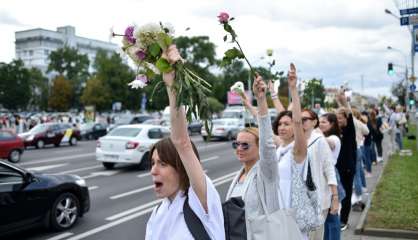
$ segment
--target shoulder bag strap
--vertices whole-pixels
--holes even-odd
[[[199,240],[211,240],[203,225],[203,224],[198,217],[193,211],[190,207],[188,201],[188,196],[187,196],[184,202],[183,209],[184,218],[187,226],[194,239]]]

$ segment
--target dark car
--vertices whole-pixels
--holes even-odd
[[[69,145],[76,145],[77,141],[81,139],[80,132],[78,129],[74,128],[69,124],[63,123],[46,123],[42,124],[38,124],[29,131],[18,135],[23,139],[24,139],[24,143],[25,147],[31,146],[35,146],[37,148],[42,148],[46,145],[51,144],[55,145],[57,147],[64,143],[69,143]]]
[[[82,139],[86,139],[90,140],[97,139],[107,134],[106,125],[105,125],[101,123],[96,123],[90,122],[92,123],[86,123],[81,125],[80,128],[80,134]]]
[[[196,133],[199,134],[201,133],[201,130],[203,125],[201,121],[197,120],[194,120],[188,124],[188,132],[190,136]]]
[[[1,215],[0,222],[0,236],[5,235],[35,226],[45,226],[57,230],[65,230],[71,228],[77,221],[81,217],[90,210],[90,198],[88,189],[84,180],[76,175],[52,174],[44,174],[31,172],[6,162],[0,162],[0,211]]]
[[[4,130],[0,130],[0,158],[8,159],[11,162],[16,163],[20,161],[21,156],[24,151],[24,143],[22,139],[13,133],[9,131]]]

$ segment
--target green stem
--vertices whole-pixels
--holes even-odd
[[[243,55],[245,60],[249,66],[250,70],[251,71],[253,75],[255,75],[255,71],[252,67],[249,61],[245,55],[242,49],[242,48],[237,40],[234,40],[237,44],[240,50]]]

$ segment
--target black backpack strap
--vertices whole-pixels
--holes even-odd
[[[190,207],[188,201],[188,196],[186,196],[186,198],[184,202],[183,209],[184,218],[187,226],[193,237],[197,240],[211,240],[202,223],[198,217],[193,211]]]

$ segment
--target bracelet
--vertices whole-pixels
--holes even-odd
[[[271,96],[272,99],[274,100],[278,99],[278,97],[277,93],[272,93]]]

